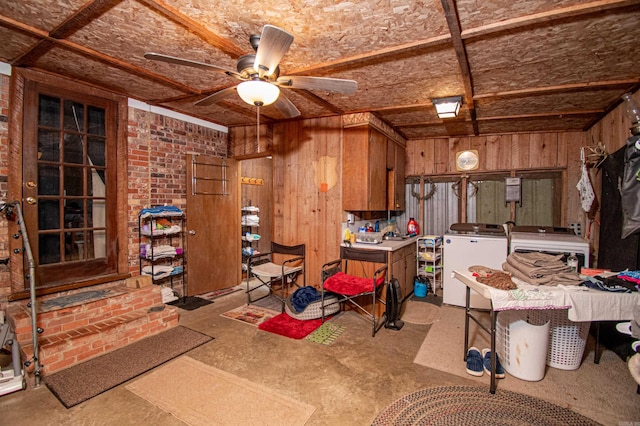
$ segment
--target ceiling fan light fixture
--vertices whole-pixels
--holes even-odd
[[[275,85],[262,80],[250,80],[240,83],[237,87],[237,92],[243,101],[251,105],[260,106],[264,106],[272,104],[276,101],[280,93],[280,89]]]
[[[431,99],[439,118],[454,118],[458,115],[460,107],[462,103],[462,96],[455,96],[453,97]]]

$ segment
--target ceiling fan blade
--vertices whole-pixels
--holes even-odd
[[[231,76],[238,77],[242,79],[242,76],[235,71],[223,68],[213,65],[201,62],[190,60],[180,58],[162,54],[150,52],[148,52],[143,55],[147,59],[160,61],[175,64],[188,66],[198,68],[206,69],[224,73]]]
[[[226,88],[216,92],[194,103],[194,105],[201,106],[207,106],[215,103],[229,96],[237,91],[237,85],[232,87]]]
[[[257,50],[254,65],[254,69],[259,72],[260,77],[271,75],[276,69],[281,59],[285,55],[293,41],[293,36],[280,28],[270,25],[265,25],[261,34],[259,46]]]
[[[357,90],[358,85],[356,81],[350,80],[320,77],[300,76],[282,76],[277,79],[277,86],[286,87],[296,89],[319,90],[323,91],[347,94],[354,94]]]
[[[293,118],[301,115],[300,111],[297,108],[288,98],[281,93],[273,105],[287,118]]]

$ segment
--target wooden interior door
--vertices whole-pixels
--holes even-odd
[[[187,238],[187,247],[188,295],[195,295],[240,284],[242,279],[241,258],[240,195],[240,166],[236,160],[199,155],[187,154],[187,216],[186,220]]]

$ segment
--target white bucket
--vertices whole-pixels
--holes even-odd
[[[543,379],[545,374],[549,334],[549,322],[542,324],[530,324],[527,311],[520,311],[510,310],[501,312],[498,316],[496,341],[497,351],[502,365],[507,373],[515,377],[528,381],[538,381]]]

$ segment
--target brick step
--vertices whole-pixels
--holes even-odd
[[[47,311],[41,311],[45,301],[38,301],[38,311],[36,321],[37,327],[44,329],[41,338],[72,330],[141,309],[147,309],[153,306],[162,305],[162,296],[160,287],[152,286],[136,289],[121,286],[110,288],[110,293],[105,297]],[[27,342],[32,338],[31,310],[25,304],[12,306],[7,309],[7,316],[20,343]]]
[[[37,313],[36,324],[44,331],[38,335],[39,357],[42,375],[49,374],[122,347],[141,339],[158,333],[178,325],[178,308],[163,304],[160,286],[153,285],[141,288],[113,287],[109,292],[109,297],[88,301],[57,309],[50,309]],[[24,304],[18,304],[7,308],[7,319],[15,331],[16,339],[20,345],[23,361],[32,360],[33,352],[31,310]],[[45,303],[38,303],[39,311]]]
[[[130,312],[75,329],[39,338],[39,357],[41,368],[41,374],[44,376],[125,346],[146,337],[157,334],[178,325],[178,308],[162,305],[160,311],[145,309]],[[21,349],[23,360],[30,360],[33,356],[33,343],[21,343]]]

